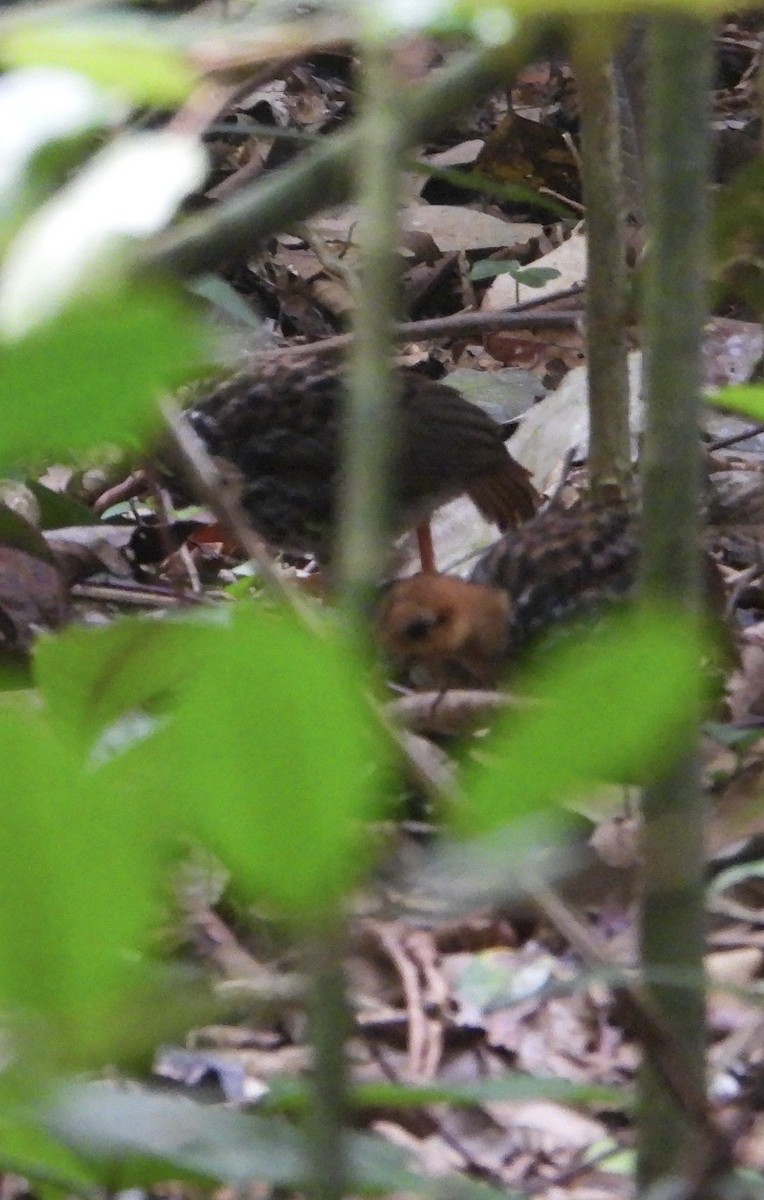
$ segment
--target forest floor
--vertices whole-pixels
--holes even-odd
[[[436,1103],[368,1116],[369,1123],[432,1175],[456,1172],[525,1194],[558,1191],[588,1200],[629,1192],[631,1137],[629,1089],[639,1062],[638,1043],[603,976],[604,967],[634,963],[639,819],[634,797],[615,787],[576,805],[577,851],[555,888],[555,904],[534,895],[466,914],[431,909],[409,887],[437,837],[437,816],[414,785],[401,796],[400,820],[375,832],[389,843],[389,863],[353,906],[347,967],[354,1028],[349,1049],[354,1079],[471,1083],[501,1077],[509,1070],[581,1086],[579,1103],[538,1097],[457,1107]],[[586,373],[582,327],[585,255],[577,161],[575,88],[563,60],[527,67],[508,96],[494,96],[422,151],[404,174],[401,249],[405,311],[412,327],[400,346],[400,363],[449,382],[505,425],[512,452],[531,472],[540,491],[566,504],[585,486]],[[721,1122],[735,1125],[736,1161],[757,1171],[764,1169],[764,1062],[761,985],[764,974],[764,816],[760,802],[764,777],[764,430],[709,407],[702,417],[707,468],[709,544],[723,574],[739,658],[718,713],[705,727],[703,754],[709,809],[708,957],[711,1094]],[[210,517],[193,510],[194,530],[181,549],[159,559],[135,533],[154,517],[151,505],[117,502],[96,523],[88,504],[114,477],[98,468],[73,481],[69,471],[53,466],[34,487],[49,546],[82,561],[73,596],[82,622],[218,599],[259,587],[237,546]],[[288,350],[324,339],[346,345],[357,212],[348,204],[310,219],[296,232],[278,235],[219,284],[216,330],[223,365],[272,345]],[[205,135],[213,166],[199,203],[212,203],[299,152],[288,132],[318,137],[350,115],[355,63],[349,50],[317,53],[241,94]],[[300,1075],[310,1066],[303,1011],[290,1000],[255,1022],[249,1018],[190,1031],[186,1046],[157,1050],[153,1083],[171,1081],[189,1094],[244,1107],[276,1078]],[[269,923],[233,907],[217,872],[200,870],[187,894],[186,952],[219,984],[291,979],[294,964]],[[756,158],[760,136],[761,17],[730,17],[719,31],[715,113],[720,196],[737,165]],[[760,378],[764,333],[752,306],[731,290],[708,322],[705,347],[707,391]],[[439,568],[466,573],[478,552],[496,537],[466,501],[454,501],[434,521]],[[404,66],[411,79],[423,78],[441,61],[438,43],[419,39],[407,47]],[[417,726],[446,763],[469,748],[440,729],[442,711]],[[503,200],[466,186],[474,171],[496,184],[527,188],[530,198]],[[632,419],[636,445],[643,417],[639,399],[640,354],[634,329]],[[311,589],[312,563],[284,559],[284,577]],[[489,314],[514,306],[525,327],[491,329]],[[473,278],[476,262],[502,265],[496,277]],[[459,326],[459,314],[485,314],[485,328]],[[398,569],[411,569],[412,552],[402,547]],[[30,629],[36,614],[34,597],[26,599]],[[537,319],[556,315],[553,329]]]

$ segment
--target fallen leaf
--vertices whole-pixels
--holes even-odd
[[[705,961],[705,967],[711,984],[731,986],[742,988],[750,987],[760,974],[764,953],[757,947],[740,947],[736,949],[707,955]]]

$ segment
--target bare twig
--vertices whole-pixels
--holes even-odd
[[[400,926],[374,922],[373,929],[381,946],[397,970],[403,991],[408,1027],[408,1070],[410,1078],[418,1079],[423,1076],[429,1037],[429,1024],[424,1009],[422,986],[417,966],[407,951]]]
[[[445,802],[453,806],[461,801],[461,793],[456,782],[456,768],[444,752],[431,741],[416,734],[397,729],[386,722],[386,728],[404,758],[406,767],[411,776],[424,792],[440,804]]]
[[[112,583],[96,585],[90,584],[76,584],[72,586],[71,593],[74,599],[104,602],[120,605],[157,608],[178,607],[212,603],[207,597],[193,592],[182,592],[169,588],[150,588],[139,585],[127,585],[117,580]]]
[[[708,444],[705,448],[706,452],[710,453],[740,443],[764,433],[764,424],[758,423],[745,432],[719,438]]]
[[[480,723],[485,723],[506,710],[532,706],[533,701],[503,693],[481,690],[452,689],[445,692],[435,691],[415,693],[390,702],[386,708],[387,717],[412,732],[420,733],[424,732],[455,736]]]
[[[575,328],[584,320],[583,310],[577,309],[563,312],[537,313],[528,310],[551,302],[555,297],[549,297],[542,300],[527,301],[513,308],[494,312],[460,313],[445,317],[398,323],[393,328],[393,337],[399,341],[458,336],[508,330],[559,329]],[[271,356],[275,353],[290,357],[321,354],[331,355],[349,349],[354,342],[354,334],[350,333],[326,338],[318,341],[267,351]],[[569,289],[558,294],[560,298],[578,294],[580,290]]]
[[[301,621],[314,632],[321,633],[323,626],[316,614],[287,582],[277,568],[264,541],[255,533],[241,508],[220,485],[218,473],[206,450],[191,428],[171,405],[165,403],[163,410],[173,451],[180,467],[195,492],[242,547],[249,558],[257,564],[264,581],[271,591],[289,607]]]

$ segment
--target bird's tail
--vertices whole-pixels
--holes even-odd
[[[530,473],[513,458],[509,457],[507,461],[499,470],[481,478],[471,486],[468,493],[473,502],[485,518],[494,523],[501,529],[513,528],[532,517],[538,508],[540,497],[532,483]]]

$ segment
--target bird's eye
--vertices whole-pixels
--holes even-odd
[[[442,625],[446,619],[444,614],[429,614],[417,616],[410,621],[406,627],[405,633],[409,640],[414,641],[420,641],[427,637],[432,630]]]

